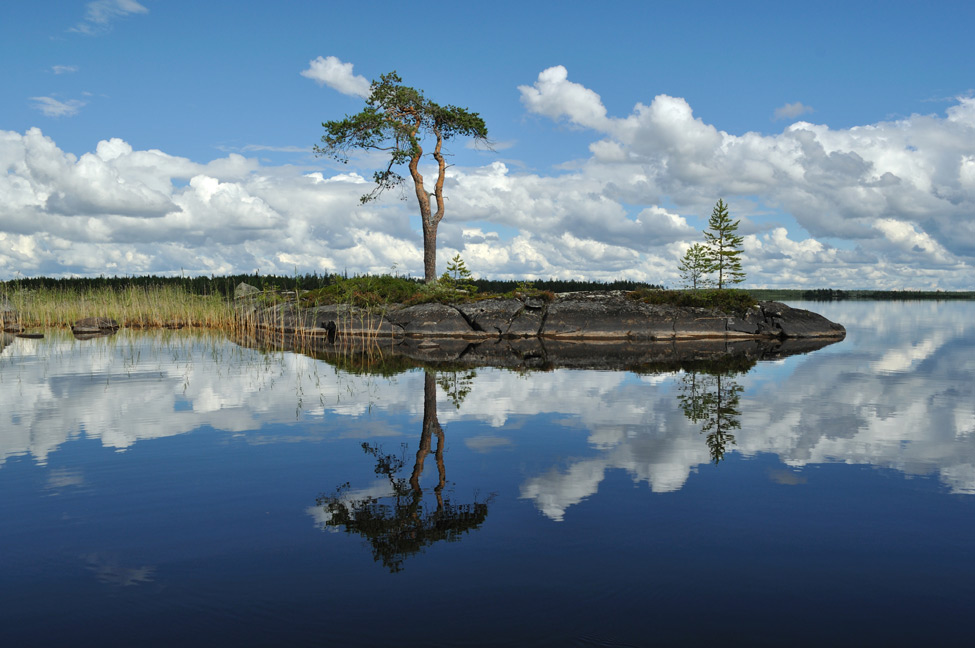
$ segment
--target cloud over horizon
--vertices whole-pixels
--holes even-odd
[[[677,261],[691,243],[699,241],[714,202],[722,196],[743,225],[747,286],[971,289],[975,252],[975,98],[959,98],[943,115],[912,115],[904,119],[839,130],[806,122],[794,122],[780,133],[731,135],[696,117],[686,99],[661,94],[622,117],[611,116],[597,93],[572,81],[563,66],[544,69],[533,84],[518,87],[526,110],[594,136],[587,156],[549,174],[523,171],[505,162],[450,167],[445,190],[449,206],[439,233],[440,263],[460,252],[477,276],[505,278],[629,279],[678,286]],[[62,151],[52,139],[35,127],[22,134],[0,130],[0,276],[198,273],[389,272],[422,273],[420,237],[415,204],[392,195],[366,207],[358,204],[373,170],[367,157],[352,160],[342,172],[267,165],[235,153],[202,164],[156,150],[136,150],[118,137],[99,142],[95,151],[78,156]],[[336,57],[318,57],[300,74],[344,93],[362,96],[369,84]],[[764,218],[769,214],[787,214],[791,220]],[[273,150],[252,145],[241,151]]]

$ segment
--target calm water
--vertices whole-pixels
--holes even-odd
[[[389,377],[350,374],[303,355],[255,352],[211,336],[160,331],[84,341],[55,336],[40,340],[7,339],[0,355],[0,632],[4,646],[579,645],[682,645],[708,642],[780,645],[921,645],[967,637],[975,590],[975,303],[870,303],[802,304],[848,326],[848,339],[815,352],[723,375],[690,370],[655,374],[562,370],[524,374],[494,369],[453,372],[406,371]]]

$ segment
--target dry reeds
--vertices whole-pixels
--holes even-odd
[[[233,304],[220,295],[200,295],[191,293],[178,286],[159,286],[143,287],[131,286],[122,290],[107,288],[83,289],[54,289],[40,288],[33,290],[9,291],[6,296],[9,304],[15,311],[20,325],[25,328],[56,328],[69,327],[80,319],[91,317],[107,317],[115,320],[123,326],[133,328],[167,328],[200,327],[219,329],[232,329],[235,324]]]

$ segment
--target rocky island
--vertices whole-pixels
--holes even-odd
[[[363,308],[342,303],[302,308],[293,301],[266,307],[261,305],[257,288],[241,283],[235,294],[236,310],[243,323],[242,343],[297,349],[326,357],[354,355],[357,349],[375,348],[424,363],[453,363],[476,366],[537,367],[579,366],[617,369],[739,356],[753,361],[812,351],[845,338],[845,327],[811,311],[793,308],[778,302],[761,302],[741,312],[727,312],[719,309],[647,303],[623,291],[594,291],[563,293],[546,300],[537,296],[499,297],[456,303],[389,304],[381,308]]]

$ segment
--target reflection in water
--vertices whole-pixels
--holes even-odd
[[[87,569],[93,572],[99,581],[106,584],[125,587],[152,582],[155,568],[151,566],[131,567],[124,567],[115,557],[95,553],[84,556]]]
[[[438,372],[439,376],[437,382],[457,410],[463,402],[470,393],[473,387],[474,380],[477,375],[475,370],[468,370],[466,371],[446,371]]]
[[[376,460],[374,472],[385,479],[386,488],[375,493],[350,491],[349,482],[338,487],[334,495],[320,496],[316,503],[324,509],[324,526],[341,527],[347,532],[360,534],[370,542],[374,559],[381,562],[392,572],[400,572],[404,559],[441,540],[455,541],[484,522],[488,512],[488,502],[457,505],[444,496],[446,473],[443,456],[445,436],[437,414],[437,382],[433,373],[426,370],[424,381],[424,402],[422,432],[411,475],[408,480],[398,474],[406,465],[402,456],[383,453],[380,447],[362,443],[363,450]],[[434,489],[435,507],[425,503],[420,482],[426,459],[431,451],[433,436],[437,441],[434,453],[439,479]],[[448,393],[457,407],[470,390],[468,386]],[[455,376],[443,376],[443,384],[456,386],[464,382]]]
[[[489,434],[464,438],[462,446],[483,455],[495,450],[525,453],[532,423],[549,419],[560,428],[584,430],[587,449],[568,458],[555,441],[546,458],[536,457],[519,484],[520,492],[550,519],[561,519],[568,508],[594,494],[609,471],[620,471],[655,492],[678,491],[699,467],[735,453],[744,457],[772,454],[793,471],[824,463],[870,464],[912,475],[936,475],[951,493],[975,494],[975,303],[873,303],[824,304],[826,317],[849,325],[846,341],[811,353],[758,364],[747,373],[734,366],[734,377],[720,376],[721,393],[695,401],[704,385],[716,390],[718,382],[709,367],[684,363],[631,371],[537,370],[529,375],[484,367],[441,380],[440,420],[447,424],[466,420],[491,429]],[[85,438],[120,451],[147,440],[184,434],[200,428],[220,430],[254,443],[327,437],[344,422],[359,421],[345,436],[361,435],[363,441],[402,434],[401,413],[419,416],[419,374],[410,358],[388,358],[378,374],[352,357],[337,367],[295,352],[266,353],[237,346],[218,337],[185,331],[136,333],[122,330],[114,337],[81,342],[52,331],[44,340],[1,338],[0,363],[0,471],[11,458],[25,456],[40,465],[72,439]],[[73,477],[52,473],[51,482],[64,490],[83,478],[78,471]],[[707,431],[697,411],[706,403],[718,414]],[[389,415],[362,423],[358,418],[378,410]],[[262,427],[290,426],[287,433],[265,434]],[[316,423],[299,431],[302,421]],[[715,436],[702,444],[701,434]]]
[[[723,459],[728,446],[736,443],[735,435],[731,431],[740,428],[740,397],[743,387],[732,378],[733,373],[711,373],[692,371],[681,376],[678,400],[683,413],[690,421],[701,424],[701,431],[706,434],[706,441],[712,461],[716,464]]]

